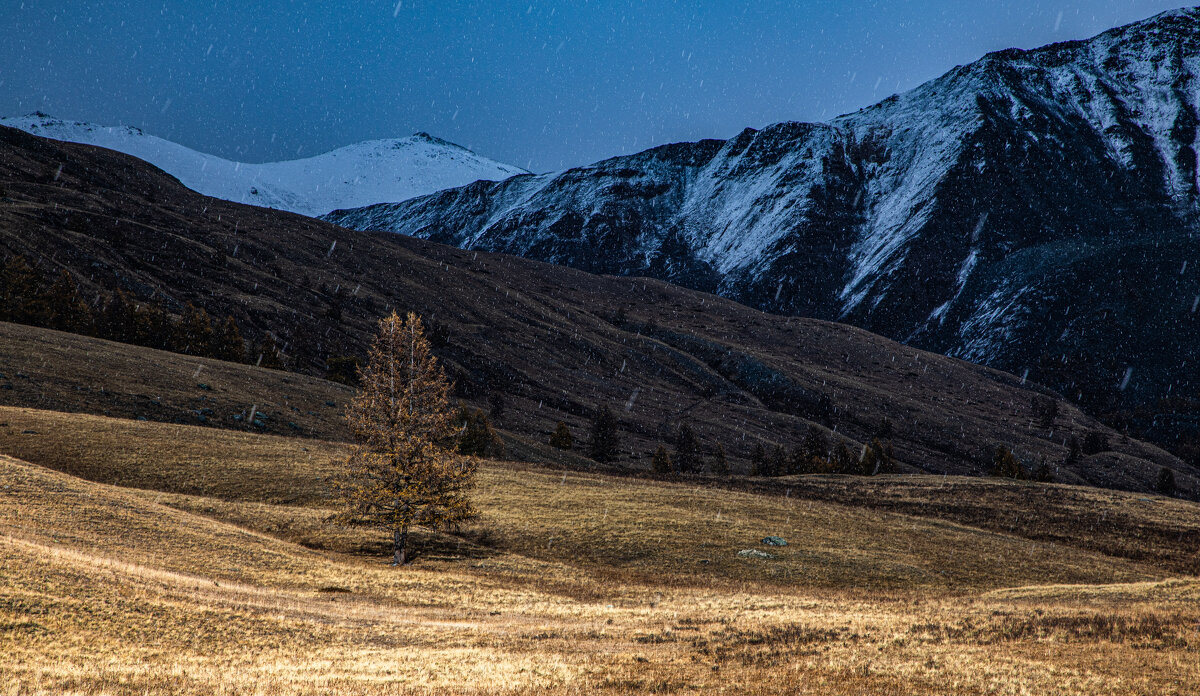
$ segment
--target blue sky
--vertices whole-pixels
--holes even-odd
[[[822,120],[866,106],[995,50],[1084,37],[1179,6],[1179,1],[1133,0],[971,2],[966,0],[794,2],[569,2],[424,0],[331,2],[13,1],[0,0],[0,116],[40,111],[65,118],[138,127],[197,149],[244,161],[267,161],[311,155],[357,141],[425,131],[471,148],[487,156],[539,171],[576,165],[673,141],[732,136],[742,129],[787,120]]]

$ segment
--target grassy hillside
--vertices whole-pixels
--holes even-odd
[[[459,395],[480,407],[498,396],[505,406],[499,425],[530,443],[544,442],[560,419],[582,440],[595,409],[605,404],[619,413],[622,444],[618,465],[645,470],[658,443],[671,441],[682,423],[693,427],[708,454],[721,442],[738,472],[746,472],[754,445],[795,447],[814,422],[856,445],[879,435],[892,440],[903,470],[955,474],[983,474],[997,444],[1006,445],[1033,467],[1044,459],[1061,482],[1150,491],[1162,467],[1172,468],[1181,491],[1200,496],[1200,478],[1193,467],[1157,448],[1123,438],[1060,399],[1056,417],[1044,423],[1038,404],[1058,397],[1008,374],[910,348],[857,329],[833,323],[768,315],[720,298],[646,279],[606,277],[502,255],[465,251],[392,235],[349,230],[308,218],[205,198],[144,163],[112,151],[46,140],[0,126],[0,255],[23,254],[45,274],[71,270],[88,296],[120,287],[144,301],[152,297],[172,309],[193,301],[217,316],[233,315],[252,341],[272,331],[299,369],[322,375],[326,357],[363,352],[379,315],[392,308],[420,311],[434,327],[435,350],[457,379]],[[281,413],[268,424],[275,433],[320,409],[281,400],[285,395],[300,400],[298,385],[279,385],[281,393],[266,397]],[[1068,462],[1068,440],[1099,434],[1110,450]],[[54,368],[68,376],[78,363],[104,359],[102,350]],[[87,400],[118,415],[110,398],[87,393]],[[125,399],[127,410],[149,412],[152,401]],[[28,400],[12,401],[0,390],[0,404],[39,405]],[[148,365],[138,370],[140,378],[156,379]]]
[[[416,566],[393,570],[378,532],[330,526],[322,482],[339,454],[339,444],[7,407],[0,414],[0,453],[0,481],[0,661],[19,693],[407,693],[557,693],[650,691],[676,693],[1190,693],[1200,682],[1195,625],[1200,619],[1200,583],[1176,571],[1169,546],[1139,561],[1109,556],[1072,541],[1088,533],[1078,528],[1057,541],[1038,541],[931,518],[842,503],[490,463],[482,469],[478,493],[484,519],[458,535],[424,533]],[[1047,497],[1126,521],[1125,535],[1173,516],[1188,539],[1196,539],[1197,505],[1160,499],[1147,506],[1135,495],[1058,486],[1022,501],[1022,484],[996,482],[994,491],[978,493],[1012,516],[1036,518]],[[912,476],[893,498],[919,500],[960,480]],[[36,460],[130,488],[89,481],[28,462]],[[766,533],[788,538],[787,548],[762,546]],[[737,556],[747,548],[773,553],[773,560]],[[857,485],[859,480],[833,478],[830,487]]]
[[[123,417],[333,439],[345,438],[344,405],[354,392],[350,387],[306,375],[283,372],[205,358],[201,358],[0,321],[0,404]],[[255,427],[247,420],[252,407],[263,424]]]

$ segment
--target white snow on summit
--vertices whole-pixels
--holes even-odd
[[[404,200],[482,180],[502,180],[527,171],[490,160],[458,146],[420,132],[407,138],[365,141],[309,158],[260,164],[240,163],[196,151],[135,128],[123,126],[110,127],[60,120],[39,113],[25,116],[0,118],[0,124],[50,139],[94,145],[122,152],[143,160],[178,178],[186,187],[209,196],[237,202],[315,216],[337,209]]]

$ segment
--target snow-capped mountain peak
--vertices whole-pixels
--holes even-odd
[[[408,199],[480,180],[501,180],[526,171],[490,160],[461,147],[422,132],[406,138],[364,141],[304,159],[258,164],[238,162],[206,154],[127,126],[104,126],[63,120],[37,113],[21,117],[0,118],[0,124],[52,139],[89,144],[116,150],[145,160],[179,179],[184,185],[203,194],[237,202],[285,210],[315,216],[337,209]]]

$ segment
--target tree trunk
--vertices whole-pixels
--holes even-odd
[[[406,564],[406,549],[408,532],[407,525],[401,529],[394,529],[393,540],[393,566],[401,566]]]

